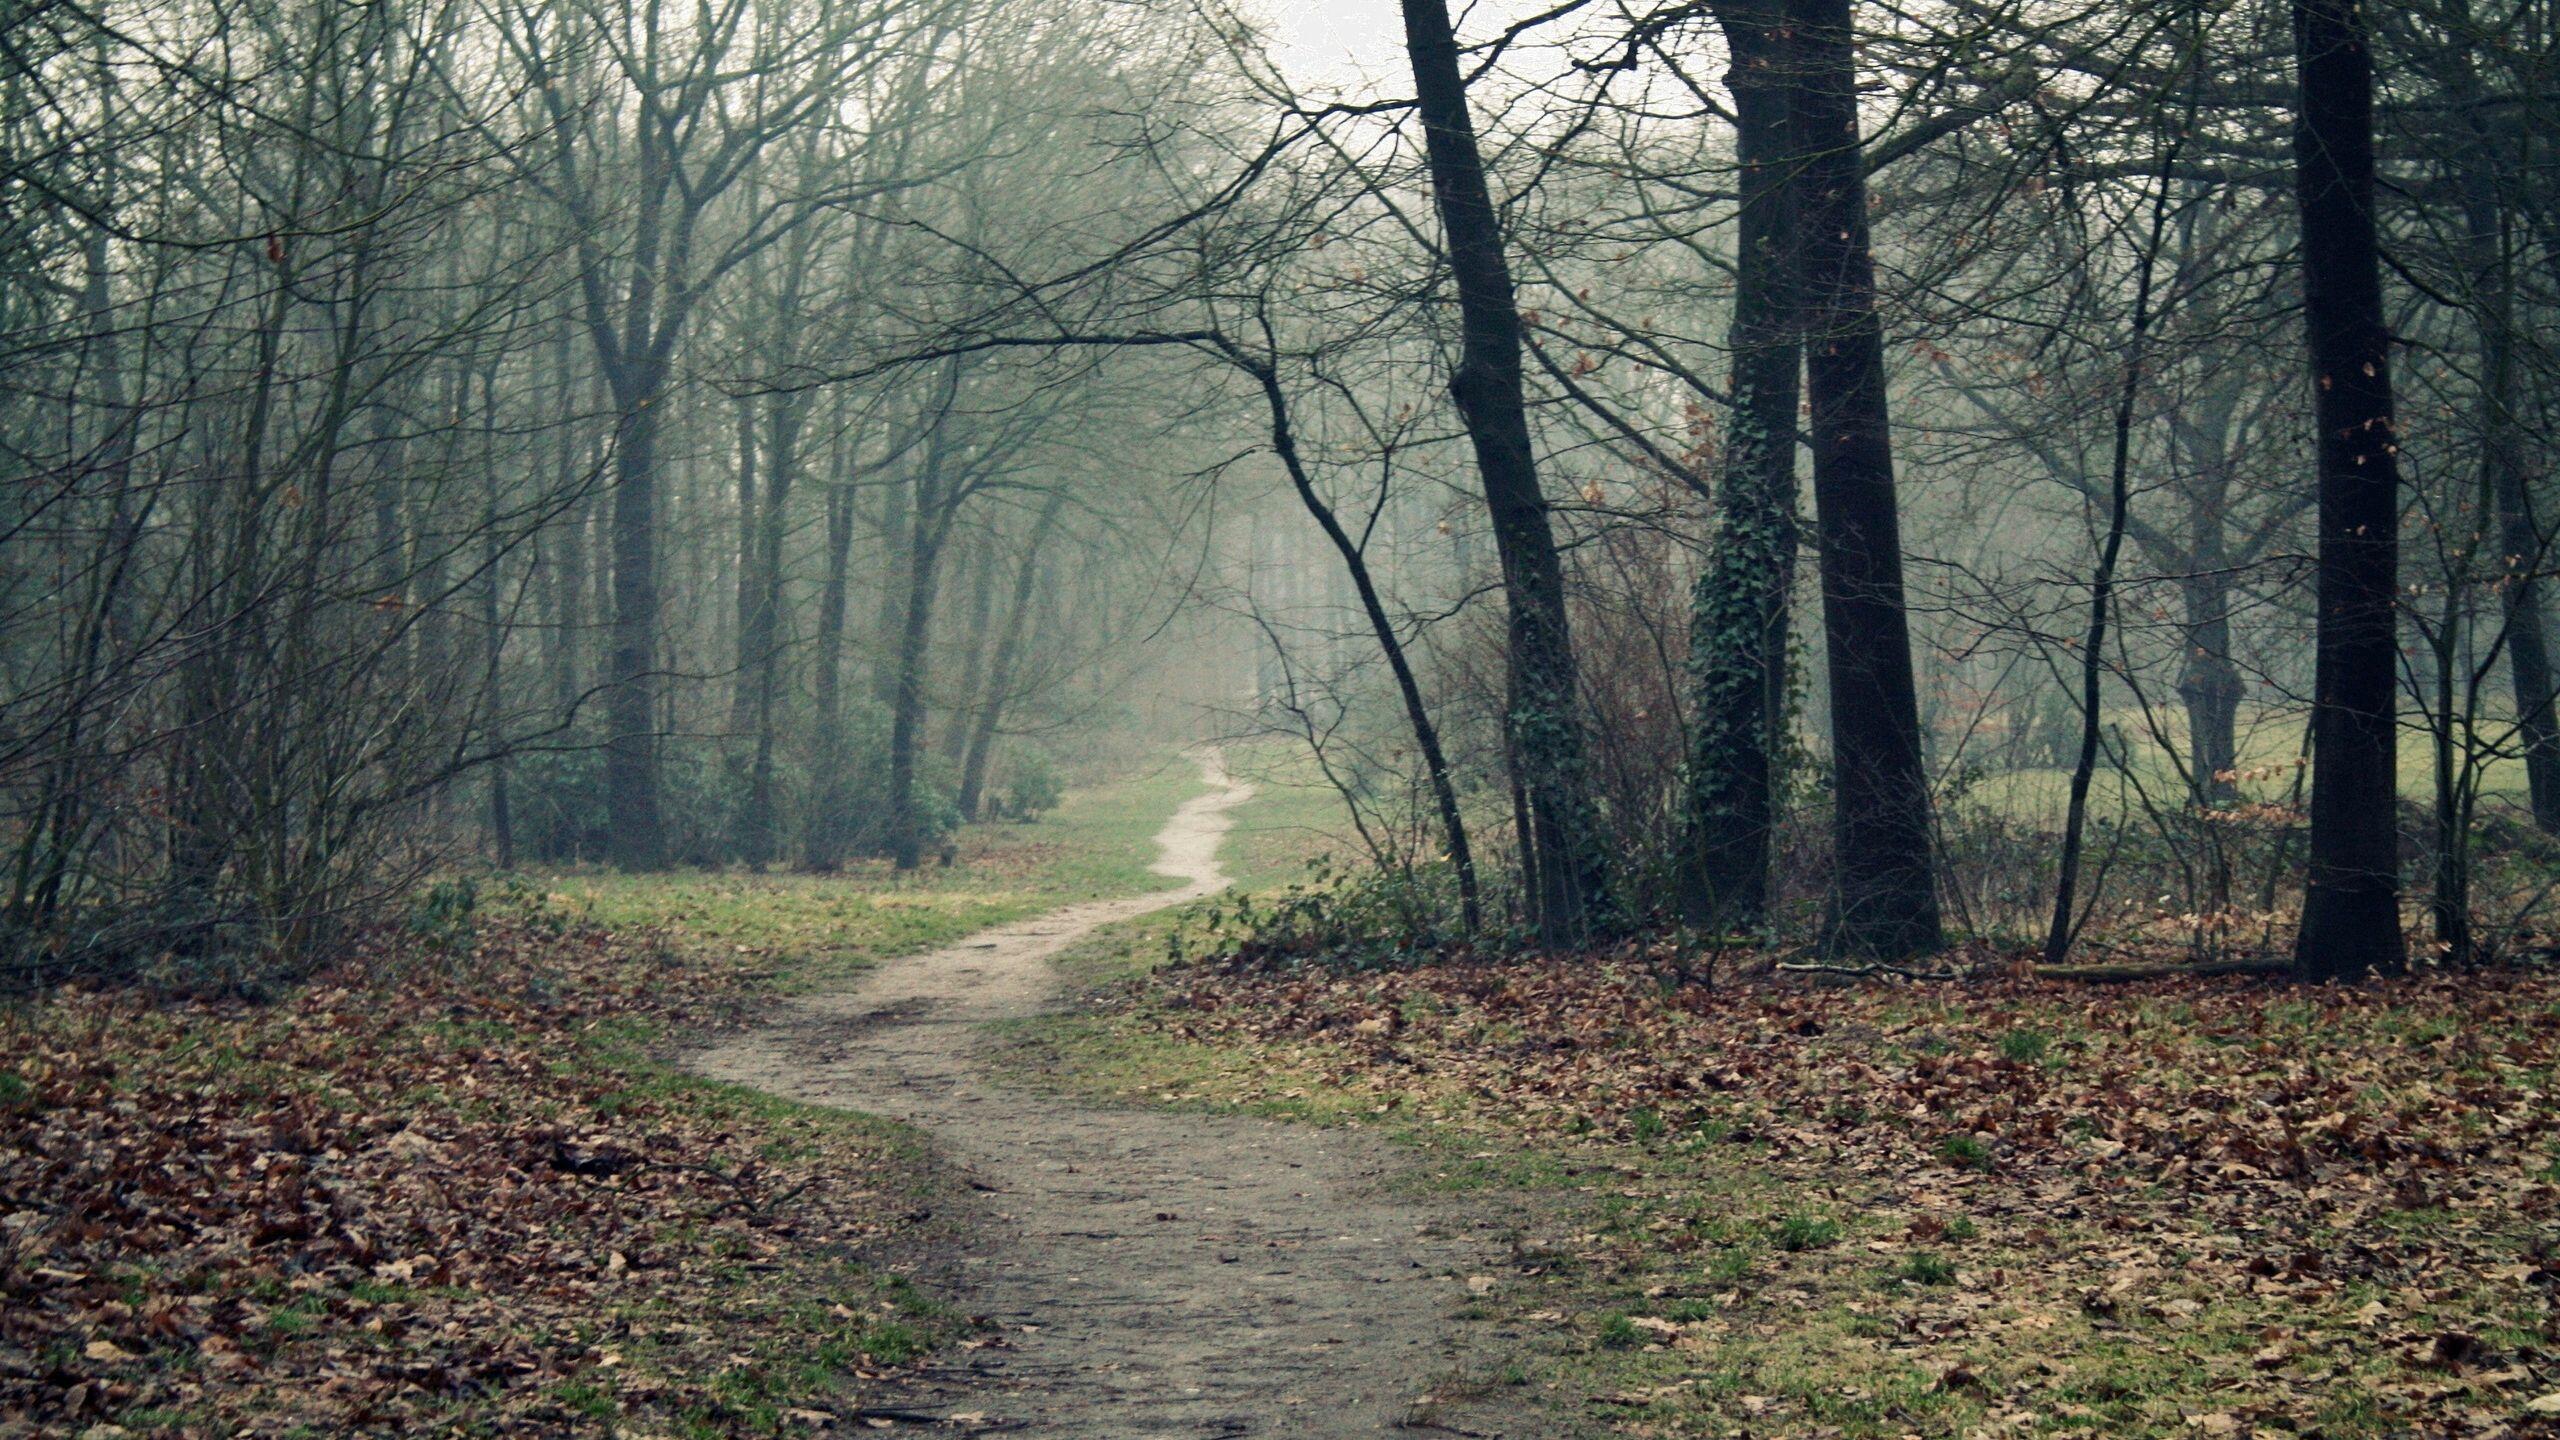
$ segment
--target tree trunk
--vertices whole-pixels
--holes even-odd
[[[904,621],[895,655],[895,685],[890,742],[889,844],[893,862],[900,871],[917,868],[921,861],[924,835],[917,793],[920,754],[927,717],[925,699],[932,619],[939,564],[950,530],[947,512],[938,514],[927,524],[927,485],[919,481],[916,542],[908,563],[908,593]]]
[[[2130,519],[2132,443],[2135,417],[2144,381],[2144,363],[2151,324],[2157,264],[2170,217],[2174,162],[2179,146],[2175,137],[2166,142],[2146,246],[2141,256],[2121,378],[2113,417],[2108,520],[2091,589],[2089,617],[2080,648],[2080,735],[2069,787],[2053,907],[2043,959],[2047,966],[2063,965],[2079,928],[2077,897],[2090,791],[2101,752],[2105,650],[2117,571]]]
[[[1800,58],[1791,116],[1799,151],[1798,233],[1804,304],[1806,363],[1835,771],[1835,897],[1827,943],[1837,952],[1889,959],[1926,953],[1942,943],[1931,865],[1929,808],[1903,583],[1882,332],[1877,308],[1858,117],[1849,0],[1791,0]]]
[[[747,864],[760,867],[772,861],[781,845],[775,791],[776,712],[781,688],[784,585],[782,554],[788,523],[788,501],[796,477],[801,419],[800,399],[779,394],[768,401],[763,493],[752,547],[753,603],[742,629],[741,652],[748,703],[745,721],[752,740],[747,789],[740,818],[740,856]]]
[[[958,810],[965,820],[976,821],[983,801],[986,775],[1002,717],[1012,698],[1012,688],[1039,574],[1039,555],[1065,503],[1064,491],[1052,491],[1027,536],[1011,593],[1006,621],[989,670],[985,694],[972,720],[972,728],[961,764]]]
[[[2373,207],[2373,77],[2360,0],[2293,0],[2292,15],[2300,94],[2295,126],[2295,160],[2304,271],[2304,308],[2317,420],[2319,531],[2309,882],[2296,949],[2297,972],[2307,981],[2354,979],[2406,963],[2399,908],[2396,808],[2395,592],[2400,494],[2392,393]]]
[[[804,866],[815,873],[831,872],[840,867],[843,834],[842,717],[841,693],[845,623],[849,584],[849,559],[856,526],[854,495],[844,478],[840,449],[837,474],[826,495],[825,567],[816,635],[814,698],[816,738],[804,835]]]
[[[908,567],[911,563],[919,519],[911,480],[891,478],[882,485],[882,512],[879,530],[886,554],[877,620],[871,636],[875,647],[871,679],[875,698],[884,708],[895,704],[898,678],[894,651],[888,642],[901,631],[906,601],[910,590]]]
[[[2504,574],[2498,588],[2504,614],[2510,671],[2534,821],[2546,833],[2560,834],[2560,722],[2555,722],[2553,664],[2538,576],[2548,548],[2532,510],[2521,424],[2515,348],[2514,269],[2501,194],[2495,141],[2479,120],[2478,96],[2459,97],[2474,126],[2473,143],[2462,148],[2460,162],[2472,287],[2472,309],[2482,357],[2478,413],[2483,479],[2496,507]]]
[[[729,731],[732,744],[747,734],[753,712],[756,651],[752,634],[760,609],[759,536],[761,532],[758,480],[759,441],[752,399],[742,397],[735,401],[737,516],[734,616],[735,620]],[[731,763],[734,777],[742,778],[744,766],[736,763],[734,750]]]
[[[1733,0],[1717,9],[1734,60],[1727,84],[1734,99],[1741,192],[1734,307],[1728,332],[1733,400],[1720,486],[1714,550],[1693,586],[1689,666],[1694,696],[1678,900],[1684,922],[1713,930],[1758,924],[1768,901],[1776,790],[1786,711],[1788,611],[1798,542],[1796,457],[1801,353],[1794,331],[1793,179],[1788,137],[1789,57],[1783,7],[1775,0]]]
[[[2186,653],[2177,685],[2187,720],[2192,798],[2199,805],[2218,808],[2236,803],[2240,792],[2233,776],[2238,768],[2237,733],[2238,710],[2245,693],[2241,671],[2231,658],[2230,577],[2217,549],[2199,550],[2192,572],[2179,581]]]
[[[657,443],[663,387],[645,375],[636,383],[616,386],[620,415],[611,524],[613,619],[609,657],[605,781],[613,863],[625,871],[652,871],[666,867],[666,849],[661,815],[655,651],[659,621],[659,588],[656,553]]]
[[[1523,324],[1473,125],[1445,0],[1401,0],[1406,40],[1445,247],[1460,303],[1462,353],[1449,384],[1476,456],[1504,578],[1512,704],[1509,720],[1533,833],[1521,842],[1536,855],[1533,916],[1541,942],[1554,947],[1579,943],[1611,922],[1606,860],[1589,791],[1576,671],[1560,564],[1527,423],[1521,366]]]
[[[943,755],[954,766],[962,764],[975,724],[975,717],[986,701],[981,692],[987,678],[988,630],[992,618],[997,556],[994,531],[990,530],[968,551],[968,603],[961,644],[964,670],[953,696],[953,712],[945,729]]]

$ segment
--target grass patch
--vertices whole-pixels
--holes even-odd
[[[861,860],[827,876],[737,870],[639,875],[584,869],[528,877],[551,904],[582,920],[616,930],[655,929],[690,949],[765,973],[766,982],[789,991],[833,987],[880,959],[940,948],[979,930],[1016,921],[1077,901],[1148,892],[1181,883],[1153,872],[1156,834],[1179,805],[1202,790],[1197,770],[1185,759],[1135,778],[1069,791],[1059,807],[1035,824],[995,823],[965,827],[954,864],[901,873],[882,860]]]

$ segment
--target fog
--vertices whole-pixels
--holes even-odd
[[[32,976],[204,957],[290,973],[424,878],[458,868],[796,869],[967,864],[970,826],[1035,822],[1069,788],[1214,743],[1237,771],[1335,798],[1340,858],[1394,949],[1680,933],[1899,963],[1952,940],[2220,957],[2281,949],[2333,893],[2447,954],[2512,943],[2539,923],[2560,784],[2542,589],[2554,381],[2551,56],[2531,5],[2494,25],[2427,4],[2375,12],[2371,189],[2297,66],[2286,6],[1932,3],[1778,22],[1779,7],[1477,6],[1440,42],[1441,6],[993,1],[419,2],[22,6],[0,65],[0,433],[11,473],[0,545],[0,753],[12,963]],[[2370,269],[2381,308],[2323,291]]]

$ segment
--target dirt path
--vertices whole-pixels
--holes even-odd
[[[988,1061],[984,1023],[1040,1014],[1059,999],[1051,957],[1098,926],[1214,893],[1228,883],[1216,857],[1232,808],[1251,794],[1210,759],[1203,768],[1215,791],[1185,804],[1160,834],[1158,872],[1187,881],[1181,889],[1069,907],[938,952],[883,964],[851,991],[798,1001],[792,1012],[699,1058],[703,1072],[791,1097],[897,1117],[920,1126],[984,1188],[985,1212],[955,1270],[962,1304],[998,1324],[1002,1341],[957,1356],[906,1401],[922,1413],[984,1417],[962,1423],[1057,1437],[1366,1437],[1398,1432],[1521,1435],[1434,1396],[1463,1364],[1452,1311],[1469,1297],[1462,1278],[1492,1264],[1494,1230],[1475,1216],[1384,1193],[1380,1182],[1411,1162],[1371,1137],[1263,1121],[1093,1106],[1012,1086]]]

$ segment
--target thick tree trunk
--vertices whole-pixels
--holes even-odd
[[[1942,941],[1930,857],[1929,807],[1903,582],[1881,322],[1877,309],[1857,105],[1850,0],[1790,0],[1800,58],[1792,119],[1799,150],[1798,233],[1803,287],[1806,363],[1835,771],[1835,896],[1828,943],[1837,951],[1882,959],[1933,951]]]
[[[1777,782],[1787,704],[1788,616],[1798,538],[1796,457],[1801,353],[1794,332],[1793,163],[1788,150],[1791,58],[1780,0],[1733,0],[1717,8],[1734,61],[1728,82],[1734,101],[1741,195],[1734,306],[1729,329],[1733,403],[1718,498],[1714,551],[1693,587],[1689,663],[1694,695],[1678,900],[1682,919],[1695,927],[1722,929],[1757,924],[1767,905]]]
[[[2318,431],[2319,532],[2309,883],[2296,949],[2297,972],[2306,980],[2354,979],[2406,963],[2399,908],[2396,808],[2395,598],[2400,497],[2387,329],[2384,322],[2373,198],[2373,73],[2360,0],[2293,0],[2292,13],[2300,95],[2295,127],[2296,182],[2301,224],[2306,325]]]
[[[2192,797],[2196,804],[2219,808],[2235,803],[2240,792],[2232,776],[2238,768],[2237,734],[2239,706],[2246,693],[2242,676],[2231,655],[2231,582],[2218,548],[2200,552],[2191,573],[2179,581],[2186,655],[2177,684],[2187,722]]]
[[[1439,218],[1460,304],[1462,352],[1449,384],[1476,456],[1504,578],[1512,704],[1509,720],[1532,830],[1521,842],[1535,853],[1534,919],[1542,944],[1577,944],[1612,922],[1605,854],[1590,793],[1577,679],[1561,569],[1527,423],[1521,366],[1523,324],[1468,105],[1457,47],[1444,0],[1401,0],[1407,45]]]
[[[611,532],[613,618],[609,656],[605,780],[612,861],[628,872],[664,869],[667,851],[661,818],[655,649],[660,616],[656,547],[657,455],[662,385],[641,383],[616,387],[621,413],[616,450]]]

